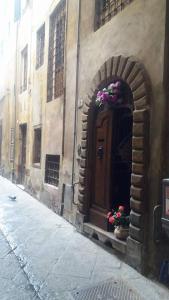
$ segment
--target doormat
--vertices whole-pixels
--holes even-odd
[[[80,290],[77,290],[71,293],[71,297],[72,296],[74,300],[144,300],[137,294],[138,293],[128,286],[127,286],[125,282],[121,280],[112,280],[107,282],[96,285],[92,287]]]

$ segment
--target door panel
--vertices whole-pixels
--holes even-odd
[[[93,161],[94,159],[93,178],[94,178],[93,185],[92,201],[90,209],[90,221],[96,225],[104,229],[107,229],[107,223],[106,214],[110,207],[110,195],[111,165],[111,158],[112,136],[112,128],[113,112],[110,110],[104,111],[98,114],[95,127],[94,142]]]

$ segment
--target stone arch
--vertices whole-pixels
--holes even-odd
[[[144,210],[147,200],[147,180],[148,166],[149,122],[149,108],[150,92],[149,94],[150,87],[148,77],[143,65],[133,58],[129,57],[117,56],[118,57],[113,57],[107,60],[101,67],[94,78],[88,93],[85,98],[82,113],[82,125],[81,148],[81,156],[79,174],[79,193],[78,197],[79,203],[79,212],[85,216],[87,213],[86,203],[87,179],[87,153],[88,135],[89,113],[99,87],[107,84],[114,76],[126,82],[130,88],[133,96],[133,104],[134,108],[133,115],[133,126],[132,149],[132,164],[131,187],[131,202],[130,200],[131,212],[130,238],[138,242],[143,243],[144,237]]]

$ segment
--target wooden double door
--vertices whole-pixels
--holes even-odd
[[[130,211],[130,195],[131,173],[132,151],[132,113],[130,109],[125,107],[117,108],[99,112],[97,115],[94,126],[92,160],[92,183],[89,213],[90,222],[105,230],[108,230],[108,224],[106,216],[109,210],[117,208],[118,205],[124,205],[127,213]]]

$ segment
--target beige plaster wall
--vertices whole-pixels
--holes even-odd
[[[149,196],[147,208],[149,215],[149,240],[153,241],[153,210],[155,205],[161,202],[161,180],[163,169],[163,158],[165,150],[162,145],[165,126],[165,114],[166,102],[163,84],[164,60],[165,34],[166,2],[165,0],[160,1],[156,0],[135,0],[122,11],[115,16],[108,22],[98,30],[94,32],[94,1],[87,0],[81,2],[80,45],[79,90],[78,99],[83,99],[90,86],[91,82],[97,71],[110,57],[121,55],[127,57],[133,56],[137,60],[143,63],[149,77],[151,85],[150,124],[150,145],[146,145],[150,150],[150,160],[148,177],[149,181]],[[78,125],[77,127],[78,135],[76,147],[77,154],[77,147],[81,139],[81,111],[79,108],[78,113]],[[152,241],[149,244],[151,251],[155,248]],[[76,167],[76,175],[78,178],[78,161]],[[152,258],[150,265],[154,263],[152,254]],[[75,197],[77,200],[77,192]]]
[[[162,120],[162,116],[165,108],[164,93],[162,86],[163,82],[163,70],[165,30],[165,5],[166,1],[150,0],[135,0],[129,5],[124,10],[95,32],[92,30],[93,18],[94,17],[91,12],[89,20],[87,23],[85,11],[89,5],[88,10],[92,12],[93,6],[91,2],[87,0],[84,4],[82,0],[82,11],[83,11],[81,23],[81,40],[79,94],[83,98],[89,86],[91,81],[99,68],[109,57],[120,55],[127,56],[133,56],[144,64],[150,78],[152,88],[151,111],[151,158],[152,162],[150,172],[156,174],[160,171],[161,143],[161,138],[164,125],[162,121],[160,123],[156,120]],[[159,160],[155,159],[159,153]],[[89,24],[88,27],[83,24]],[[78,132],[80,137],[80,129]]]
[[[66,118],[65,127],[64,152],[63,169],[63,179],[65,183],[71,183],[72,179],[72,174],[73,152],[74,132],[75,110],[76,92],[77,84],[76,80],[77,72],[77,50],[78,44],[77,46],[78,32],[78,14],[79,12],[78,1],[68,1],[68,10],[67,29],[66,52],[66,72],[65,76],[66,82],[66,92],[65,115],[65,120]]]
[[[126,56],[134,56],[136,60],[141,61],[145,67],[149,76],[152,88],[151,107],[150,153],[151,158],[149,171],[150,195],[150,210],[152,214],[153,205],[160,201],[159,177],[161,176],[161,160],[163,155],[162,142],[164,123],[165,100],[163,86],[164,53],[165,33],[165,23],[166,1],[150,0],[135,0],[122,11],[115,16],[108,22],[98,30],[94,32],[94,23],[95,1],[86,0],[81,2],[80,39],[80,55],[78,81],[78,101],[84,98],[93,78],[101,66],[108,58],[119,55]],[[67,84],[66,88],[67,98],[66,109],[70,112],[66,116],[65,147],[64,167],[65,177],[65,181],[71,178],[72,158],[72,145],[71,138],[73,133],[73,129],[71,125],[73,120],[73,100],[74,96],[73,91],[74,85],[76,52],[70,47],[67,50],[67,65],[66,72]],[[81,133],[81,109],[77,108],[78,114],[77,139],[75,153],[77,158],[77,147],[80,143]],[[78,178],[78,162],[76,159],[76,173],[75,178]],[[68,32],[67,39],[72,41],[73,37],[70,38],[71,32]],[[69,6],[73,7],[72,1],[70,1]],[[77,200],[77,192],[75,197]]]
[[[60,0],[48,0],[44,1],[36,0],[25,11],[19,24],[18,46],[17,57],[18,61],[17,70],[17,116],[16,123],[17,127],[16,142],[16,169],[19,162],[19,125],[26,122],[28,126],[27,145],[27,164],[28,174],[27,183],[39,198],[42,193],[51,202],[61,202],[62,183],[71,184],[78,181],[78,158],[77,149],[81,136],[81,105],[92,80],[100,66],[110,57],[119,55],[128,56],[133,56],[144,64],[150,78],[152,86],[150,143],[151,147],[151,160],[149,174],[151,199],[154,204],[159,201],[159,177],[161,173],[161,165],[162,149],[161,145],[164,125],[164,119],[165,101],[163,87],[163,70],[165,26],[165,10],[166,0],[135,0],[98,30],[94,32],[95,1],[87,0],[81,2],[79,30],[79,45],[78,41],[78,33],[79,1],[69,0],[67,4],[68,13],[66,30],[67,34],[65,48],[65,125],[63,121],[63,96],[48,103],[46,102],[47,94],[47,74],[49,30],[49,17]],[[60,185],[58,189],[44,185],[45,159],[45,154],[60,154],[61,158],[60,179]],[[42,156],[40,168],[35,168],[32,164],[33,134],[34,126],[42,125]],[[45,53],[43,66],[36,70],[36,32],[44,22],[45,24]],[[21,51],[28,43],[28,89],[20,95],[20,65]],[[9,128],[13,126],[14,118],[13,103],[14,63],[15,51],[11,51],[9,56],[11,63],[8,69],[11,77],[7,85],[10,89],[9,101],[10,105],[10,123]],[[76,144],[75,151],[75,173],[72,179],[75,108],[75,101],[77,112]],[[62,147],[63,131],[65,132],[64,141],[64,152],[62,157]],[[16,24],[11,27],[14,31],[13,37],[15,41],[16,31]],[[75,190],[75,202],[77,199],[77,184]],[[79,67],[77,65],[79,52]],[[52,193],[52,201],[49,197]]]
[[[34,194],[50,207],[57,211],[59,206],[59,189],[44,183],[45,171],[45,162],[46,154],[59,154],[61,157],[62,147],[63,116],[63,96],[53,100],[47,103],[47,79],[48,57],[49,33],[49,22],[51,14],[59,2],[58,0],[54,1],[43,1],[33,1],[32,24],[32,43],[31,60],[32,64],[31,81],[31,102],[31,119],[30,123],[31,139],[31,146],[30,150],[31,156],[29,185],[30,185]],[[42,142],[41,161],[40,168],[35,168],[32,164],[32,153],[31,148],[33,148],[33,134],[34,126],[41,126],[42,130]],[[38,30],[45,22],[45,40],[44,63],[39,69],[36,69],[36,34]]]
[[[12,171],[13,167],[13,163],[10,160],[10,128],[14,126],[14,84],[15,70],[14,66],[15,56],[15,45],[16,27],[13,23],[13,10],[10,4],[9,0],[2,4],[1,17],[1,21],[4,27],[1,30],[0,42],[3,46],[3,50],[0,55],[0,68],[1,72],[0,77],[0,118],[2,122],[2,141],[1,166],[1,171],[4,176],[11,178]],[[3,10],[5,7],[5,11]]]
[[[5,119],[5,141],[3,145],[4,149],[4,155],[5,159],[10,166],[12,171],[13,164],[9,164],[9,140],[10,128],[16,126],[16,133],[15,140],[16,144],[15,161],[15,168],[16,176],[18,176],[18,166],[20,163],[20,142],[19,125],[27,122],[27,141],[26,162],[27,176],[26,174],[25,184],[33,194],[40,198],[50,207],[57,210],[57,204],[59,200],[59,189],[48,185],[44,184],[45,165],[45,160],[46,154],[62,154],[63,109],[63,97],[58,98],[48,103],[46,102],[47,96],[47,77],[48,55],[49,29],[49,20],[51,14],[59,2],[59,0],[55,0],[39,1],[31,1],[29,5],[22,11],[22,16],[18,24],[17,57],[17,64],[15,69],[15,61],[16,55],[15,51],[16,39],[16,23],[13,23],[13,10],[10,17],[11,25],[11,33],[7,40],[10,45],[11,51],[9,51],[8,60],[6,66],[6,76],[2,87],[10,91],[5,98],[5,105],[9,104],[8,111],[8,123]],[[34,126],[42,126],[42,148],[41,163],[39,168],[35,168],[32,163],[33,137]],[[40,26],[45,23],[45,41],[44,64],[36,71],[36,34]],[[27,90],[20,94],[21,52],[28,43],[28,65]],[[15,103],[14,94],[15,72],[16,70],[16,123],[15,120]],[[0,94],[4,95],[0,90]]]

